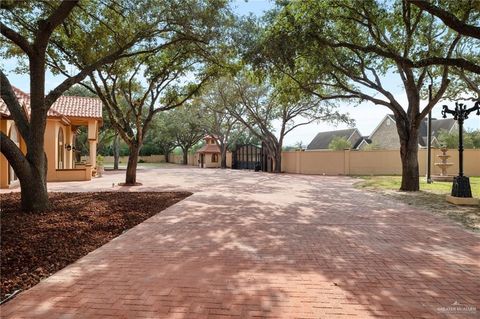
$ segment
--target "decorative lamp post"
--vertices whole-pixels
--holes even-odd
[[[443,109],[442,112],[443,118],[446,118],[447,114],[452,114],[455,120],[457,120],[459,125],[459,148],[458,146],[459,154],[459,175],[454,178],[451,196],[455,197],[470,198],[472,197],[471,189],[469,179],[468,177],[464,176],[463,169],[463,126],[464,120],[468,118],[468,116],[471,112],[476,111],[476,115],[480,115],[480,101],[477,101],[474,106],[468,109],[466,105],[461,103],[455,102],[455,110],[450,110],[447,105],[443,105]]]
[[[431,109],[428,115],[427,128],[427,183],[430,184],[432,183],[431,172],[431,151],[432,129],[432,112]],[[429,77],[431,82],[428,88],[429,96],[429,102],[431,102],[432,98],[433,79],[429,71],[427,71]]]

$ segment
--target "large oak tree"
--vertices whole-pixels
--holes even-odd
[[[419,126],[423,119],[442,97],[449,84],[449,68],[460,65],[471,71],[476,69],[462,55],[465,42],[460,35],[450,30],[430,15],[406,1],[385,2],[372,0],[353,1],[347,0],[324,0],[320,1],[284,2],[271,16],[271,24],[258,51],[263,53],[253,58],[268,60],[273,71],[291,77],[300,87],[322,99],[337,99],[365,101],[388,108],[394,114],[401,145],[402,177],[401,190],[414,191],[419,190],[418,146]],[[434,78],[433,98],[423,106],[420,99],[425,95],[429,71]],[[402,102],[392,90],[391,79],[396,77],[406,97],[406,102]],[[436,66],[437,61],[443,61],[444,65]]]
[[[116,131],[129,147],[129,155],[126,173],[125,185],[136,185],[136,173],[139,153],[152,121],[159,112],[166,111],[182,105],[196,93],[209,76],[208,74],[200,75],[197,83],[188,83],[185,77],[192,69],[196,62],[196,57],[192,57],[188,43],[180,43],[179,47],[171,46],[146,57],[140,56],[116,63],[108,67],[103,68],[90,76],[94,91],[98,94],[105,106],[109,119]]]
[[[224,84],[225,85],[229,78],[220,78],[203,91],[200,100],[202,122],[204,126],[204,130],[209,134],[215,137],[215,140],[220,149],[221,157],[221,168],[227,168],[227,151],[233,147],[235,142],[235,136],[238,131],[242,129],[237,118],[228,112],[228,108],[232,101],[224,100],[231,97],[228,97],[222,93]]]
[[[314,96],[306,96],[299,90],[291,89],[292,85],[287,85],[278,81],[274,85],[266,79],[262,79],[252,73],[244,72],[218,86],[218,93],[223,101],[228,112],[233,116],[261,141],[274,162],[274,172],[281,172],[281,156],[285,136],[297,128],[315,122],[337,122],[352,123],[347,115],[339,113],[336,105],[326,103]],[[289,82],[288,77],[282,80]]]
[[[30,2],[2,1],[0,29],[2,36],[1,54],[5,57],[16,57],[21,62],[26,61],[27,69],[19,70],[30,74],[30,114],[26,114],[17,99],[6,74],[1,70],[1,95],[26,145],[27,151],[25,155],[5,134],[1,133],[1,150],[12,166],[20,181],[22,196],[22,210],[27,211],[40,211],[46,209],[49,205],[46,182],[47,159],[44,152],[44,133],[46,125],[47,113],[51,106],[68,88],[84,79],[89,73],[101,66],[132,54],[137,50],[142,50],[141,40],[149,38],[154,34],[158,19],[153,13],[156,7],[149,1],[139,1],[134,4],[129,1],[73,1],[48,1]],[[49,66],[67,77],[46,95],[45,88],[45,74]],[[75,64],[75,68],[70,67]]]
[[[168,119],[169,125],[173,126],[173,132],[177,146],[181,148],[183,156],[182,161],[183,165],[188,165],[188,155],[193,147],[205,137],[206,133],[204,129],[203,118],[202,120],[200,106],[198,100],[194,99],[188,103],[168,113],[166,118]]]

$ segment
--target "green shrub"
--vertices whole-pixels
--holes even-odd
[[[97,155],[96,160],[97,166],[102,166],[103,168],[104,164],[104,157],[101,155]]]
[[[329,144],[329,149],[334,150],[339,150],[350,149],[352,146],[351,142],[348,141],[347,138],[338,136],[335,136],[331,141]]]

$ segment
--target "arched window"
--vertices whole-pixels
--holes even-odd
[[[212,154],[212,163],[217,163],[218,161],[218,154]]]
[[[8,135],[12,142],[14,142],[19,148],[20,146],[19,137],[17,129],[14,123],[13,122],[10,128],[9,133]],[[12,166],[9,163],[8,168],[8,178],[9,184],[11,184],[16,181],[18,180],[18,178],[15,173]]]
[[[57,169],[63,169],[64,167],[64,138],[63,129],[61,128],[59,128],[58,134],[57,153],[58,154],[57,159]]]

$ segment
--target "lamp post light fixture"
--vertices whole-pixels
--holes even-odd
[[[443,109],[442,112],[443,118],[447,118],[447,114],[452,114],[454,118],[458,123],[459,127],[459,144],[458,148],[459,154],[459,175],[454,178],[451,196],[456,197],[471,198],[472,196],[470,184],[468,177],[464,176],[463,167],[463,128],[464,120],[468,119],[468,115],[472,112],[477,111],[475,115],[480,115],[480,100],[475,102],[474,106],[468,109],[465,104],[456,102],[454,110],[449,109],[447,105],[443,105]]]

